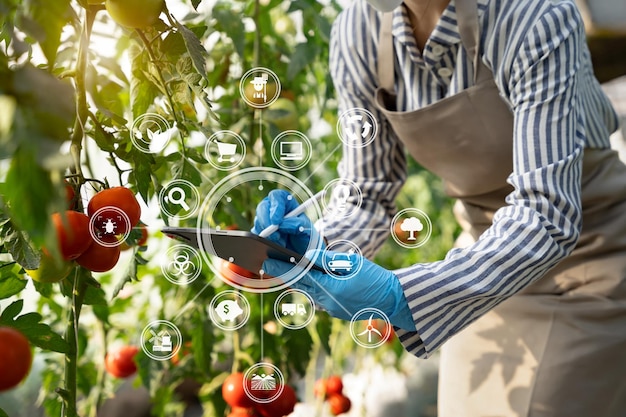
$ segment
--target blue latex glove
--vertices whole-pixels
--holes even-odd
[[[339,279],[323,272],[312,269],[296,282],[291,284],[291,287],[305,292],[313,298],[315,302],[332,316],[346,320],[350,320],[359,310],[366,308],[377,308],[386,314],[393,325],[406,330],[415,331],[415,327],[410,310],[397,276],[391,271],[387,270],[363,257],[356,254],[343,254],[351,259],[355,265],[359,261],[362,267],[356,272],[352,272],[347,279]],[[268,259],[263,263],[263,268],[269,275],[278,277],[289,272],[295,266],[275,259]],[[324,268],[337,252],[321,249],[306,251],[305,256],[319,267]]]
[[[284,190],[277,189],[272,191],[258,204],[252,232],[258,234],[270,225],[279,225],[279,230],[268,236],[268,239],[273,241],[281,245],[302,255],[309,249],[314,248],[323,248],[323,242],[320,235],[316,231],[310,219],[303,213],[297,216],[285,219],[285,215],[299,206],[299,204],[291,194]],[[315,245],[309,248],[309,243],[312,238],[316,239]]]

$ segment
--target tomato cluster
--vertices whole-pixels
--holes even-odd
[[[136,346],[127,346],[121,346],[108,352],[105,358],[105,367],[108,373],[117,378],[126,378],[136,373],[137,371],[137,366],[134,359],[139,350]]]
[[[119,260],[121,248],[118,240],[120,235],[127,235],[132,227],[138,225],[141,214],[141,208],[132,191],[124,187],[113,187],[101,191],[94,195],[89,201],[86,214],[70,209],[62,213],[54,213],[51,218],[56,234],[58,246],[62,261],[55,260],[47,249],[43,249],[40,265],[37,270],[27,270],[28,274],[35,280],[42,282],[57,282],[66,278],[72,268],[74,262],[83,267],[94,272],[106,272],[113,268]],[[97,214],[102,219],[123,217],[124,221],[108,224],[115,227],[111,230],[107,230],[107,223],[94,221],[93,216]],[[66,195],[70,208],[75,206],[75,194],[74,189],[66,184]],[[145,243],[143,236],[137,243]],[[98,240],[94,239],[94,235],[98,235]]]
[[[227,377],[222,386],[222,395],[227,404],[231,405],[231,411],[228,417],[281,417],[286,416],[293,412],[297,399],[294,389],[290,385],[278,386],[273,390],[266,391],[267,398],[272,398],[278,391],[282,389],[281,393],[272,401],[265,403],[256,402],[247,395],[244,388],[245,383],[250,389],[251,381],[246,379],[242,373],[233,373]]]
[[[0,392],[10,389],[16,386],[25,379],[29,372],[32,364],[32,355],[29,343],[26,337],[19,331],[11,327],[0,326]]]
[[[320,397],[329,402],[331,413],[335,416],[349,411],[351,407],[351,402],[349,398],[343,394],[343,383],[341,377],[334,375],[325,379],[323,378],[317,380],[314,388],[314,392],[317,397]]]

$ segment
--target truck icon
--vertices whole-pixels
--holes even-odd
[[[307,313],[304,304],[298,303],[299,304],[293,303],[283,303],[282,306],[282,314],[284,315],[288,315],[294,316],[295,314],[302,315],[306,315]]]

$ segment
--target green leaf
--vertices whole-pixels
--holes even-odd
[[[61,291],[67,298],[72,298],[75,284],[75,279],[86,283],[93,280],[91,273],[83,268],[78,268],[78,274],[71,274],[64,280],[60,282],[61,286]],[[103,289],[95,287],[91,285],[86,285],[84,291],[83,305],[107,305],[106,295]]]
[[[188,181],[197,186],[201,184],[203,179],[202,175],[198,169],[187,159],[183,158],[172,165],[172,174],[175,179],[183,179]]]
[[[191,1],[192,5],[197,12],[197,9],[199,5],[202,1],[203,0],[193,0]]]
[[[318,59],[320,46],[312,42],[304,42],[297,45],[290,61],[287,71],[287,77],[290,81],[295,77],[309,65]]]
[[[15,274],[11,274],[0,278],[0,299],[5,299],[17,294],[23,290],[27,286],[27,281],[23,279],[18,278]]]
[[[13,221],[20,229],[25,231],[33,239],[38,242],[43,242],[49,218],[47,210],[48,202],[54,199],[54,189],[49,173],[38,164],[33,148],[21,146],[15,153],[10,165],[6,178],[5,197]],[[16,255],[20,256],[24,255],[23,261],[28,261],[29,252],[22,237],[11,250],[16,251]],[[29,262],[28,266],[33,265]]]
[[[245,58],[245,36],[246,32],[244,23],[240,13],[233,8],[231,2],[221,1],[215,5],[212,12],[213,16],[217,23],[216,27],[223,30],[232,40],[236,51],[241,58]]]
[[[38,40],[47,59],[50,69],[54,67],[57,51],[60,44],[60,39],[63,28],[69,19],[69,12],[70,0],[32,0],[28,2],[28,18],[24,17],[25,29],[31,36]],[[32,21],[28,20],[32,17]]]
[[[67,353],[69,346],[65,340],[51,329],[49,325],[40,322],[43,317],[38,313],[32,312],[17,316],[21,312],[23,305],[23,300],[17,300],[7,307],[0,316],[0,324],[16,328],[26,336],[32,344],[42,349],[63,353]]]
[[[8,417],[8,415],[5,411],[0,408],[0,417]]]
[[[47,298],[51,298],[54,293],[54,285],[51,283],[45,283],[39,282],[32,280],[33,283],[36,291],[44,297]]]
[[[293,330],[283,333],[283,336],[285,340],[285,357],[289,358],[289,362],[300,375],[304,375],[306,372],[306,367],[310,360],[311,354],[311,350],[313,343],[311,336],[306,329],[301,329],[297,330]]]
[[[196,70],[203,78],[207,78],[205,62],[208,53],[195,33],[185,26],[177,22],[177,28],[183,37],[186,48],[191,58],[193,65]]]
[[[194,359],[197,368],[206,375],[210,375],[211,371],[211,353],[213,350],[213,343],[214,335],[209,324],[210,322],[207,317],[196,317],[195,323],[199,323],[200,325],[193,326],[191,334],[192,349],[194,353]]]
[[[133,46],[130,50],[131,60],[131,71],[132,75],[130,85],[132,114],[135,118],[146,113],[153,104],[155,99],[159,94],[159,88],[147,78],[144,69],[150,65],[149,57],[147,53],[137,46]]]
[[[40,253],[32,248],[25,233],[20,231],[15,231],[11,235],[11,239],[5,243],[5,247],[19,265],[26,269],[38,269],[41,257]]]
[[[315,328],[319,336],[321,344],[325,351],[327,355],[331,355],[331,348],[329,343],[332,327],[331,319],[329,315],[325,313],[316,314],[316,323]]]

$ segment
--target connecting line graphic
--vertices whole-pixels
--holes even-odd
[[[193,305],[195,301],[209,286],[215,278],[215,276],[209,280],[205,285],[194,297],[194,298],[184,305],[180,312],[173,318],[173,321],[176,321],[181,316]]]
[[[342,145],[337,145],[332,151],[328,153],[328,154],[307,177],[306,177],[303,182],[305,183],[309,183],[308,182],[311,178],[325,163]]]
[[[264,328],[263,324],[264,318],[263,313],[264,309],[264,305],[263,292],[261,292],[260,295],[260,322],[261,326],[260,333],[260,350],[261,361],[264,361]]]
[[[209,178],[205,173],[200,170],[198,170],[203,178],[205,180],[209,183],[214,187],[216,184],[212,181]]]

